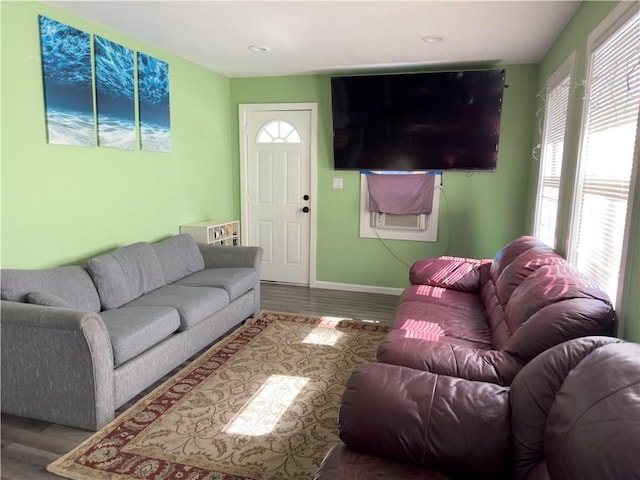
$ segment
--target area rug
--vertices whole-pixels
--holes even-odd
[[[376,350],[388,329],[386,325],[335,318],[263,312],[204,353],[204,354],[76,448],[46,467],[49,472],[74,480],[115,479],[225,480],[291,480],[312,478],[327,451],[338,442],[337,419],[339,405],[347,379],[357,367],[374,359]]]

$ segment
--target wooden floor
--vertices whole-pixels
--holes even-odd
[[[2,414],[0,435],[1,439],[1,452],[0,475],[2,480],[59,479],[60,477],[46,472],[45,466],[89,437],[92,432],[55,424]],[[261,289],[261,305],[263,310],[319,315],[336,316],[361,320],[372,320],[386,323],[390,322],[398,300],[398,296],[319,289],[310,289],[306,287],[268,283],[263,283]],[[189,362],[180,366],[119,409],[117,413],[122,413],[154,388],[170,377]]]
[[[387,323],[391,321],[398,300],[398,296],[390,295],[351,292],[323,289],[312,289],[305,287],[262,282],[261,287],[261,307],[265,310],[318,315],[335,316],[360,320],[369,320]]]

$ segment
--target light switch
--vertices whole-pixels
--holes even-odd
[[[342,189],[343,187],[343,178],[333,178],[332,181],[332,188],[335,189]]]

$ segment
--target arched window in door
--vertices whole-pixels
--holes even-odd
[[[265,144],[266,143],[280,143],[297,144],[301,143],[301,138],[297,130],[290,123],[280,120],[272,120],[263,125],[260,129],[257,136],[257,143]]]

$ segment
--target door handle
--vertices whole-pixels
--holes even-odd
[[[309,201],[309,195],[306,194],[303,196],[303,200],[307,201],[308,199]]]
[[[308,213],[310,211],[309,207],[306,206],[302,208],[302,210],[304,213]]]

